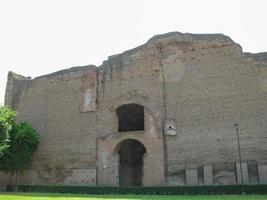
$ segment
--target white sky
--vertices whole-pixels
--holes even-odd
[[[222,33],[228,35],[236,42],[242,45],[244,52],[258,52],[267,51],[267,0],[160,0],[74,0],[22,0],[0,0],[0,104],[4,102],[4,95],[7,73],[11,71],[27,76],[33,77],[53,72],[62,69],[71,67],[91,64],[100,65],[107,57],[141,45],[154,35],[175,31],[195,33]]]

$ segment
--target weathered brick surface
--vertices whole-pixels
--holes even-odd
[[[116,145],[123,140],[131,138],[142,142],[147,150],[144,159],[144,185],[163,185],[168,184],[177,185],[186,184],[185,173],[186,169],[194,169],[201,168],[205,165],[213,165],[214,184],[236,184],[235,165],[238,160],[236,134],[233,125],[236,120],[240,125],[240,141],[243,160],[249,162],[266,160],[267,144],[266,132],[267,128],[267,60],[265,54],[244,54],[240,46],[224,35],[199,35],[175,33],[169,33],[163,35],[155,36],[144,45],[117,55],[112,56],[99,67],[92,66],[78,67],[65,70],[33,79],[10,73],[7,81],[5,103],[13,107],[18,113],[18,121],[29,121],[40,134],[41,141],[38,151],[35,156],[31,171],[21,179],[26,183],[47,184],[85,184],[118,185],[118,156],[115,151]],[[141,133],[118,133],[118,119],[115,110],[120,106],[129,103],[136,103],[145,107],[145,130]],[[176,135],[165,135],[165,130],[170,126],[176,130]],[[253,180],[257,180],[257,174],[248,175],[254,177]]]

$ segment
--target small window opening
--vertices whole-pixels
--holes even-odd
[[[119,120],[119,126],[118,131],[120,132],[133,131],[144,130],[144,107],[140,105],[136,104],[127,104],[122,106],[117,109],[117,113]]]

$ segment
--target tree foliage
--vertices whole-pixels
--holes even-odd
[[[12,128],[15,124],[15,122],[16,112],[9,108],[10,107],[4,106],[0,106],[0,144],[2,144],[6,142],[9,138],[9,134]],[[1,155],[1,151],[0,153]]]
[[[36,151],[39,143],[39,138],[38,134],[29,124],[24,122],[16,125],[15,119],[16,113],[9,108],[4,106],[0,108],[0,133],[1,137],[0,146],[0,170],[8,173],[17,175],[23,170],[29,168],[33,157],[34,152]]]

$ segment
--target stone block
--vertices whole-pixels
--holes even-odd
[[[186,185],[198,185],[198,176],[197,169],[186,169]]]
[[[261,184],[266,184],[267,182],[267,164],[259,164],[258,167],[259,180]]]
[[[249,184],[249,181],[248,168],[247,162],[241,162],[242,169],[243,181],[244,184]],[[240,164],[239,162],[236,162],[236,169],[237,179],[237,183],[240,184],[242,183],[241,179],[241,175]]]
[[[212,165],[204,165],[203,168],[204,184],[205,185],[213,185],[213,169]]]

